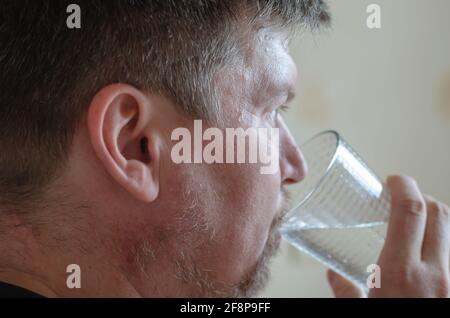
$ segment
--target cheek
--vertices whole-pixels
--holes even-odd
[[[176,215],[192,206],[196,206],[196,213],[200,213],[205,219],[209,225],[208,233],[198,233],[200,241],[207,238],[202,252],[195,256],[201,267],[212,269],[221,276],[221,280],[236,282],[255,265],[264,248],[272,222],[281,205],[280,174],[261,174],[261,164],[203,164],[177,165],[166,162],[162,168],[162,175],[167,182],[162,186],[164,209],[162,215],[167,218],[172,214],[171,219],[176,219]],[[191,193],[187,197],[184,193]]]
[[[238,277],[249,270],[256,262],[262,253],[268,237],[269,230],[273,220],[281,205],[279,175],[261,175],[256,165],[237,165],[227,171],[227,179],[222,178],[222,186],[227,187],[224,205],[216,212],[219,219],[217,233],[218,233],[217,242],[222,250],[221,261],[225,271],[234,270],[234,275]]]
[[[255,178],[255,182],[253,186],[247,202],[250,201],[243,213],[249,221],[243,231],[246,235],[242,238],[246,243],[248,255],[258,256],[261,254],[269,234],[269,230],[275,216],[278,212],[281,204],[281,200],[279,178],[273,175],[262,175],[258,174]]]

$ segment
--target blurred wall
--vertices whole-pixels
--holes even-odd
[[[380,0],[376,1],[356,0],[328,1],[333,17],[332,29],[314,35],[304,32],[292,42],[291,51],[300,71],[296,97],[286,119],[299,143],[320,130],[333,129],[338,130],[362,156],[371,167],[383,178],[390,174],[406,174],[415,177],[422,190],[445,202],[450,203],[450,21],[450,0]],[[325,267],[284,243],[281,252],[272,265],[272,280],[262,296],[266,297],[331,297],[332,293],[326,281]],[[381,29],[369,29],[366,25],[366,8],[371,2],[381,6]]]

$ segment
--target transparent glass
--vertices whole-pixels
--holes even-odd
[[[365,164],[361,158],[336,131],[325,131],[313,137],[300,147],[308,165],[308,173],[305,179],[293,188],[293,209],[286,214],[281,230],[283,238],[294,246],[315,258],[330,268],[356,283],[367,291],[368,266],[376,263],[384,242],[390,210],[390,195],[384,185],[373,171]]]

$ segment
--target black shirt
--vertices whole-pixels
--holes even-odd
[[[0,298],[43,298],[43,296],[23,288],[17,286],[2,282],[0,282]]]

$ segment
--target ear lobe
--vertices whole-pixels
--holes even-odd
[[[155,182],[159,177],[158,173],[158,169],[154,169],[151,171],[144,165],[140,162],[136,160],[129,160],[125,168],[125,174],[127,177],[126,181],[123,185],[133,196],[142,201],[148,202],[152,202],[157,198],[159,191],[159,182]]]
[[[137,199],[146,202],[153,202],[159,194],[159,174],[160,154],[159,149],[160,145],[158,132],[152,126],[152,100],[134,87],[123,84],[114,84],[106,87],[96,94],[92,101],[88,111],[88,125],[91,142],[96,153],[106,170],[116,182]]]

